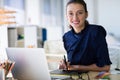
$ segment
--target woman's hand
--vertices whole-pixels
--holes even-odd
[[[63,59],[62,59],[59,64],[59,69],[68,70],[69,62],[67,62],[65,63]],[[67,64],[66,65],[66,63],[67,63]]]
[[[0,69],[2,69],[2,64],[0,62]]]
[[[68,70],[78,70],[79,69],[79,65],[70,65],[69,61],[68,63],[67,61],[67,66],[65,63],[63,59],[62,59],[59,64],[59,69]]]

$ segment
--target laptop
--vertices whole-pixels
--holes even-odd
[[[14,61],[15,61],[15,64],[12,70],[12,74],[15,79],[22,80],[51,80],[50,74],[49,72],[46,58],[45,53],[43,48],[6,48],[7,55],[9,60]]]
[[[4,69],[0,69],[0,80],[5,80],[5,76]]]

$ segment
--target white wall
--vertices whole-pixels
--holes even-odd
[[[47,40],[61,40],[62,38],[62,28],[60,27],[48,27],[46,28],[47,30]]]
[[[116,35],[119,36],[120,34],[119,27],[120,29],[120,23],[119,25],[120,18],[119,13],[120,15],[120,8],[119,10],[120,5],[119,7],[120,0],[85,0],[87,4],[89,16],[88,15],[88,20],[90,23],[94,23],[102,25],[106,28],[107,32],[112,32]],[[25,0],[26,4],[25,2],[26,6],[25,8],[26,10],[25,9],[26,15],[26,24],[33,24],[42,26],[41,25],[42,20],[41,20],[43,16],[41,16],[41,8],[43,4],[43,0]],[[64,31],[66,31],[70,28],[68,28],[68,24],[65,17],[65,13],[66,5],[67,1],[70,1],[68,0],[63,0],[64,2],[63,1],[64,7],[63,5],[64,9],[64,16],[61,17],[64,17],[64,22],[63,20]],[[47,23],[46,21],[45,23]]]
[[[24,47],[32,47],[36,48],[37,46],[37,26],[25,26],[24,29],[24,37],[25,35],[24,40]]]
[[[7,35],[8,35],[7,31],[7,27],[4,25],[5,26],[0,26],[0,48],[7,48],[8,46],[8,39]]]
[[[87,20],[91,23],[96,23],[96,19],[98,18],[95,17],[96,13],[96,2],[95,4],[96,0],[85,0],[85,1],[87,5],[88,12],[88,16]]]
[[[120,14],[119,16],[120,12],[120,8],[119,10],[120,7],[119,2],[120,4],[120,0],[85,0],[86,4],[87,2],[88,14],[89,12],[88,21],[91,23],[93,23],[101,25],[106,29],[109,34],[109,32],[114,33],[118,38],[120,34],[120,23],[119,25],[120,21]]]
[[[120,28],[120,7],[119,3],[120,5],[120,0],[98,0],[98,16],[97,14],[98,18],[98,24],[100,24],[104,26],[107,30],[109,32],[113,32],[115,35],[119,36],[120,34],[120,30],[119,32]]]
[[[3,6],[3,0],[0,0],[0,8],[4,7]]]
[[[26,4],[25,8],[26,10],[25,9],[26,15],[26,24],[31,24],[40,25],[40,0],[25,0],[25,6]]]

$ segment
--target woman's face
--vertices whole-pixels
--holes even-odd
[[[74,3],[72,3],[68,5],[67,8],[67,14],[66,12],[67,16],[67,19],[69,23],[73,28],[77,28],[84,27],[86,18],[87,18],[88,14],[89,13],[85,12],[85,10],[82,4]]]

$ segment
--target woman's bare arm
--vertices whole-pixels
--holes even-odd
[[[77,70],[90,71],[109,71],[110,69],[110,65],[107,65],[103,67],[99,67],[95,64],[93,64],[91,65],[86,66],[82,65],[69,65],[68,68],[70,70]]]

